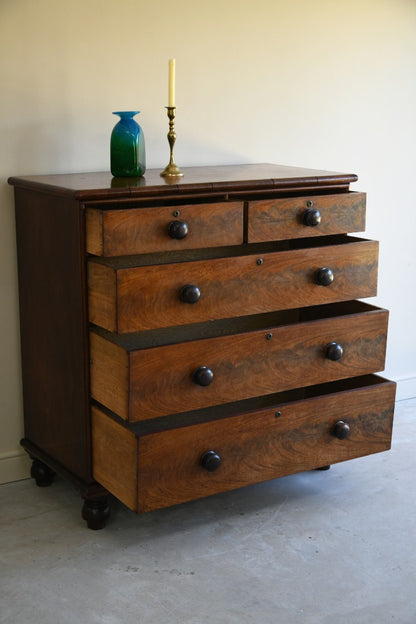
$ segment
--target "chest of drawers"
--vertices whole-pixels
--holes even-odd
[[[105,173],[10,178],[15,190],[25,427],[23,445],[33,459],[32,474],[39,486],[50,484],[56,472],[73,481],[85,499],[82,513],[90,528],[103,528],[109,513],[108,492],[137,512],[149,511],[284,475],[315,469],[390,448],[396,384],[374,374],[384,369],[388,312],[360,301],[377,293],[378,243],[349,235],[365,230],[365,194],[349,190],[357,176],[273,165],[236,166],[188,168],[184,177],[169,183],[153,170],[138,180],[114,179]]]

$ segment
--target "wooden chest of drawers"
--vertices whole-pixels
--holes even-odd
[[[113,179],[107,174],[72,174],[9,179],[15,188],[19,275],[25,426],[23,445],[33,458],[32,475],[40,486],[50,484],[56,471],[74,482],[84,498],[83,515],[90,528],[102,528],[109,514],[108,491],[137,512],[148,511],[284,475],[318,468],[390,448],[396,384],[373,374],[384,369],[388,312],[360,301],[377,293],[378,243],[348,235],[365,230],[365,194],[348,189],[357,176],[271,165],[188,168],[184,177],[169,184],[154,170],[137,180]]]

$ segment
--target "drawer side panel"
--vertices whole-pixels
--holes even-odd
[[[137,511],[137,439],[133,433],[114,421],[93,405],[91,410],[92,428],[93,475],[96,480],[132,510]]]
[[[129,410],[129,363],[128,354],[120,347],[96,334],[93,332],[90,333],[90,360],[91,382],[91,397],[116,413],[122,418],[127,419]]]
[[[88,262],[88,313],[90,322],[111,331],[117,331],[117,289],[116,274],[111,268],[104,265],[93,262]]]

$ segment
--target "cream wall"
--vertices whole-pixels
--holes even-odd
[[[386,374],[399,381],[399,398],[416,395],[416,334],[415,330],[416,218],[414,182],[416,175],[416,2],[412,0],[226,0],[184,0],[152,2],[141,0],[0,0],[0,137],[0,268],[1,290],[0,328],[1,336],[0,377],[0,482],[27,477],[29,464],[19,449],[22,421],[16,269],[12,191],[5,182],[9,175],[98,170],[109,169],[109,136],[115,121],[111,110],[141,109],[140,120],[146,136],[148,167],[161,167],[167,163],[167,60],[177,58],[177,128],[176,161],[181,165],[270,162],[357,173],[360,181],[353,188],[368,192],[367,235],[381,241],[379,295],[374,301],[391,310]]]

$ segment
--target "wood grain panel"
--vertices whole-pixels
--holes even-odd
[[[98,395],[97,384],[92,384],[94,397],[121,416],[133,422],[287,390],[293,388],[382,371],[384,364],[388,312],[372,307],[371,311],[332,318],[327,318],[227,336],[193,340],[184,343],[127,351],[99,336],[91,341],[94,367],[102,373],[97,378],[102,388]],[[204,387],[195,384],[192,378],[193,373],[199,366],[208,366],[215,374],[211,385]],[[334,340],[343,346],[344,356],[336,362],[326,359],[326,346]],[[113,379],[124,379],[125,373],[119,371],[120,363],[123,371],[126,367],[124,358],[120,357],[120,351],[127,356],[130,376],[129,393],[125,383],[115,384]],[[100,349],[94,349],[94,343],[101,345]]]
[[[137,442],[135,434],[110,418],[94,405],[91,410],[92,428],[93,475],[96,480],[132,510],[137,510]]]
[[[390,449],[395,390],[395,383],[387,382],[379,385],[281,405],[216,421],[144,436],[139,441],[139,498],[138,511],[148,511],[266,480]],[[209,473],[200,466],[200,457],[208,450],[215,450],[222,457],[222,464],[215,472]],[[352,433],[348,439],[339,440],[330,433],[337,420],[346,420]],[[282,414],[276,419],[276,410]]]
[[[336,234],[365,231],[365,221],[366,193],[351,192],[338,194],[317,196],[312,195],[302,197],[260,200],[250,202],[248,212],[248,243]],[[305,226],[303,222],[303,214],[310,206],[312,202],[312,208],[320,211],[322,219],[321,223],[316,227]]]
[[[90,349],[91,397],[95,399],[122,417],[128,419],[129,391],[129,362],[128,353],[123,349],[117,345],[92,332],[90,334]]]
[[[89,300],[90,320],[108,330],[123,333],[266,312],[374,296],[377,291],[377,274],[378,242],[347,238],[347,243],[245,256],[129,268],[105,268],[94,261],[90,262]],[[181,288],[188,284],[197,285],[202,295],[196,304],[183,303],[180,298]],[[330,267],[335,277],[333,283],[326,287],[315,284],[315,272],[322,267]]]
[[[117,282],[117,275],[111,268],[101,264],[90,262],[88,264],[88,309],[89,321],[110,331],[117,331]]]
[[[108,256],[118,256],[174,250],[212,247],[239,244],[243,242],[243,201],[175,206],[108,210],[103,211],[93,208],[87,209],[87,251],[92,254]],[[187,237],[180,240],[172,239],[168,233],[169,223],[176,219],[187,222],[189,230]]]
[[[103,211],[91,208],[86,210],[86,248],[88,253],[100,256],[104,254],[103,243]]]
[[[83,253],[83,224],[77,202],[67,197],[58,198],[42,193],[15,188],[19,283],[23,394],[26,439],[53,461],[65,467],[68,472],[88,484],[92,482],[89,434],[86,424],[89,415],[88,361],[87,350],[88,341],[87,322],[85,260]]]

